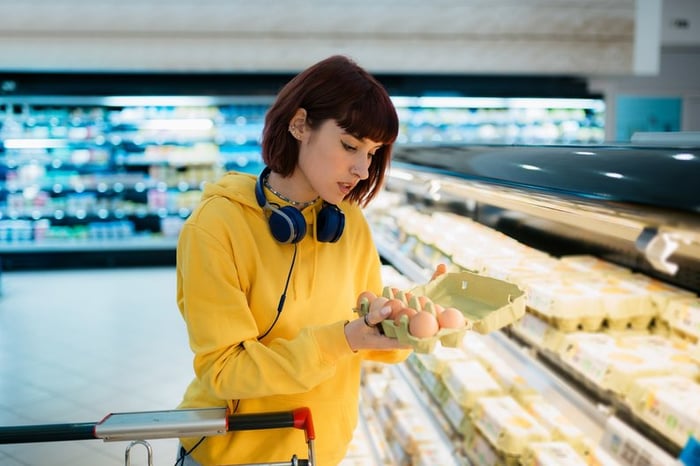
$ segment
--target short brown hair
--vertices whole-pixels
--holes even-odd
[[[365,206],[379,193],[390,162],[392,147],[397,137],[399,124],[396,110],[385,88],[371,75],[348,57],[335,55],[318,62],[297,75],[282,88],[266,115],[262,141],[262,155],[264,163],[274,171],[286,177],[292,174],[298,162],[298,144],[288,131],[289,122],[300,107],[307,111],[307,124],[313,129],[318,128],[324,121],[332,119],[344,130],[356,137],[382,143],[382,147],[373,155],[368,178],[360,182],[345,199]]]

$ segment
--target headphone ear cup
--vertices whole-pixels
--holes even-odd
[[[295,208],[291,206],[284,206],[284,207],[273,209],[269,219],[269,224],[272,235],[278,242],[286,244],[299,242],[306,235],[306,222],[302,214]]]
[[[317,219],[317,237],[320,242],[336,242],[341,236],[344,230],[345,218],[344,214],[340,208],[332,204],[325,204],[319,213]]]

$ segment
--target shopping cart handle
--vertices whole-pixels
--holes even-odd
[[[233,431],[254,430],[280,428],[296,428],[305,430],[306,442],[316,439],[312,419],[310,408],[304,407],[290,411],[263,413],[242,413],[232,414],[228,416],[228,422],[227,431]]]
[[[83,440],[96,439],[94,432],[96,423],[67,423],[63,424],[30,425],[14,426],[0,426],[0,444],[47,442]]]

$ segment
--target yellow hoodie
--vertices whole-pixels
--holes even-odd
[[[201,203],[184,225],[177,248],[177,303],[187,326],[194,362],[195,377],[187,389],[180,408],[224,406],[238,413],[256,413],[293,410],[300,407],[310,407],[316,433],[316,460],[320,466],[333,466],[343,459],[357,422],[361,359],[395,362],[405,359],[408,351],[351,351],[344,334],[344,323],[356,317],[352,310],[360,291],[371,290],[378,294],[382,290],[380,260],[367,223],[359,206],[343,202],[339,206],[345,214],[345,227],[341,237],[335,244],[316,241],[315,224],[321,201],[302,211],[307,223],[307,235],[298,244],[297,256],[283,310],[276,325],[263,340],[257,339],[272,325],[291,264],[295,246],[276,242],[270,233],[266,214],[254,198],[256,176],[230,172],[217,183],[206,186]],[[207,438],[191,454],[202,465],[289,461],[295,453],[300,459],[308,456],[303,431],[292,429],[237,431]],[[183,438],[182,443],[189,451],[199,438]],[[272,203],[285,204],[266,189],[265,194]]]

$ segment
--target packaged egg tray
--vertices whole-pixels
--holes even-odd
[[[582,455],[576,452],[573,447],[565,442],[557,441],[552,441],[548,442],[534,442],[526,446],[525,451],[520,460],[521,466],[589,466]]]
[[[642,378],[635,380],[626,398],[630,407],[634,413],[681,448],[686,444],[689,434],[700,439],[700,384],[691,378],[686,376],[671,374],[660,376]]]
[[[382,321],[382,329],[386,335],[412,347],[417,353],[429,353],[433,351],[438,341],[445,347],[457,347],[468,330],[484,334],[500,329],[520,319],[525,314],[525,295],[523,290],[514,284],[493,278],[479,275],[471,272],[464,271],[447,273],[424,285],[413,288],[410,292],[413,296],[424,296],[446,308],[451,307],[459,309],[467,319],[467,324],[464,328],[451,329],[441,328],[435,336],[427,338],[417,338],[408,332],[408,316],[402,316],[397,325],[389,319]],[[368,311],[364,307],[357,310],[362,315]]]
[[[471,464],[478,466],[520,466],[519,456],[504,454],[496,450],[482,434],[476,431],[465,441],[465,453]]]
[[[527,445],[532,442],[551,441],[551,434],[541,424],[510,396],[486,396],[478,399],[470,415],[475,426],[479,431],[497,451],[505,455],[518,456],[522,455]]]
[[[686,342],[673,340],[657,335],[633,335],[622,337],[616,337],[601,333],[573,333],[568,335],[559,355],[562,362],[571,370],[570,374],[576,376],[577,380],[592,388],[614,396],[625,396],[636,379],[647,377],[675,374],[695,378],[700,375],[700,369],[693,361],[690,355],[690,345]]]
[[[688,298],[690,299],[678,300],[670,303],[665,317],[672,334],[677,337],[692,343],[700,343],[700,298]]]

